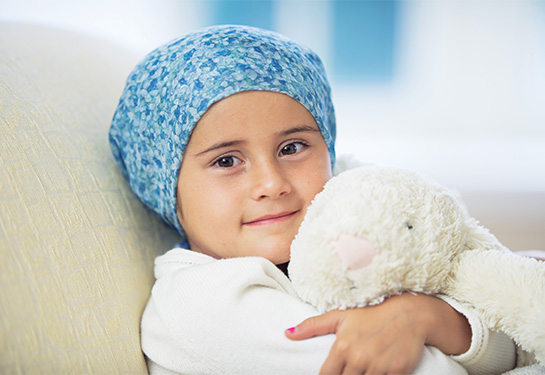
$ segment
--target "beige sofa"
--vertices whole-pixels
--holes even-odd
[[[69,32],[22,24],[0,23],[0,354],[0,374],[119,374],[148,374],[139,343],[139,319],[153,283],[153,258],[177,242],[176,234],[147,212],[131,192],[117,169],[108,144],[108,127],[127,75],[140,57],[102,40]]]

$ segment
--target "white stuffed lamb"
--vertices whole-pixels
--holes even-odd
[[[407,291],[447,295],[476,310],[491,329],[504,332],[541,364],[545,364],[545,263],[516,255],[504,247],[490,232],[469,216],[463,205],[444,187],[411,171],[377,166],[365,166],[344,172],[330,180],[311,205],[298,234],[292,244],[289,274],[295,288],[301,298],[324,312],[336,308],[358,307],[380,303],[387,297]]]

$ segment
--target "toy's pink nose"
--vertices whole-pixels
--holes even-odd
[[[332,241],[333,249],[343,264],[345,264],[350,270],[354,270],[362,268],[370,264],[376,255],[377,255],[381,252],[368,240],[355,236],[342,234],[337,240]]]

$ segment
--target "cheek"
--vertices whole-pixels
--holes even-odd
[[[326,183],[331,177],[331,172],[327,169],[323,169],[320,173],[315,170],[310,172],[306,177],[304,181],[300,188],[303,196],[308,206],[317,194],[321,192],[323,188]]]
[[[324,186],[332,177],[332,173],[329,154],[326,148],[321,159],[317,166],[316,166],[310,170],[310,175],[309,179],[310,181],[309,185],[310,185],[313,193],[313,197],[317,194],[323,190]]]
[[[186,232],[190,232],[194,227],[199,227],[200,223],[206,215],[208,210],[207,206],[209,202],[207,198],[206,185],[195,174],[186,173],[180,176],[180,181],[177,189],[177,209],[178,217],[182,226]],[[192,183],[187,183],[189,181]]]
[[[222,227],[227,225],[236,218],[237,211],[234,209],[239,206],[237,203],[237,196],[234,191],[227,186],[216,181],[212,178],[207,178],[198,180],[194,179],[191,186],[185,186],[179,190],[180,198],[179,200],[181,209],[181,222],[186,230],[190,228],[194,229],[200,232],[209,231],[221,231]]]
[[[222,258],[228,255],[222,251],[224,242],[228,241],[227,234],[235,232],[232,225],[233,221],[229,219],[235,217],[229,204],[229,200],[221,199],[222,194],[210,188],[210,184],[195,184],[189,189],[181,189],[182,191],[180,202],[181,214],[179,212],[180,222],[186,233],[190,246],[194,251],[206,254],[216,258]]]

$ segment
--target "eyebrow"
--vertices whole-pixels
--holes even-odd
[[[206,149],[196,154],[195,156],[200,156],[209,152],[219,149],[229,147],[231,147],[244,143],[242,140],[233,140],[235,141],[230,141],[217,143]]]
[[[304,132],[320,132],[320,130],[316,128],[312,127],[308,125],[300,125],[280,132],[276,135],[283,136],[290,135],[295,133]]]
[[[197,157],[215,150],[223,148],[237,146],[246,142],[242,140],[234,140],[232,141],[220,142],[215,144],[204,150],[196,154]],[[306,125],[301,125],[276,133],[277,136],[285,136],[297,133],[304,132],[310,132],[314,133],[316,132],[320,132],[320,130],[316,128]]]

